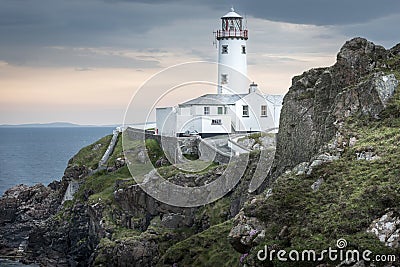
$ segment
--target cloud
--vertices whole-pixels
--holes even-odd
[[[298,24],[329,25],[343,25],[357,23],[363,23],[375,19],[395,14],[400,12],[400,2],[396,0],[383,0],[379,1],[373,0],[338,0],[334,1],[330,0],[284,0],[276,1],[254,0],[243,1],[237,0],[224,1],[206,0],[199,1],[195,0],[154,0],[150,1],[144,0],[101,0],[110,3],[148,3],[152,5],[168,4],[173,5],[178,4],[181,6],[198,6],[201,2],[201,5],[210,7],[210,8],[224,13],[232,5],[239,11],[250,16],[273,21],[286,22]]]
[[[143,34],[152,29],[168,25],[179,19],[194,20],[203,17],[209,17],[210,12],[208,6],[199,6],[193,13],[193,6],[176,3],[160,3],[156,6],[143,2],[134,4],[126,1],[116,3],[107,1],[97,1],[93,0],[85,1],[42,0],[39,6],[35,0],[14,1],[10,0],[2,0],[2,6],[0,13],[0,35],[8,37],[0,39],[0,45],[9,44],[21,44],[26,43],[36,45],[69,45],[92,46],[98,41],[105,47],[107,43],[120,46],[134,45],[131,41],[130,37]]]
[[[69,67],[81,69],[102,68],[155,68],[160,66],[158,61],[154,58],[148,58],[148,59],[136,57],[116,50],[84,47],[29,47],[29,49],[25,49],[22,47],[4,51],[0,46],[1,55],[2,53],[1,59],[13,65],[37,67]]]
[[[377,18],[383,17],[400,12],[400,2],[396,0],[383,0],[379,1],[373,0],[338,0],[334,1],[328,0],[304,0],[300,1],[296,0],[264,1],[254,1],[245,1],[241,4],[246,13],[253,16],[264,19],[301,24],[326,25],[342,25],[367,22]]]
[[[5,61],[1,61],[0,59],[0,69],[1,67],[5,67],[9,64]]]
[[[373,41],[377,44],[383,45],[387,48],[390,48],[400,42],[399,32],[398,28],[400,24],[400,14],[392,15],[375,19],[368,22],[363,23],[359,23],[345,26],[338,26],[336,29],[342,33],[347,36],[360,36],[368,39]]]
[[[79,67],[81,68],[75,68],[75,71],[81,72],[88,71],[93,71],[96,69],[89,68],[85,68]]]
[[[399,11],[400,2],[396,0],[373,1],[369,0],[342,0],[332,1],[322,0],[240,1],[229,1],[159,0],[155,1],[133,0],[94,0],[84,1],[42,0],[39,6],[35,0],[14,1],[10,0],[0,0],[2,5],[0,12],[0,35],[5,37],[0,39],[0,59],[11,64],[46,66],[70,66],[80,68],[107,67],[128,67],[147,68],[159,65],[164,66],[169,63],[177,63],[181,60],[216,60],[215,51],[212,47],[212,31],[219,27],[219,19],[233,4],[242,15],[247,15],[250,29],[251,46],[253,52],[286,54],[312,47],[312,43],[319,42],[323,43],[316,52],[326,52],[327,42],[337,50],[343,35],[347,38],[362,35],[379,41],[383,39],[387,43],[394,43],[397,37],[395,27],[400,23],[397,15],[387,16]],[[124,55],[94,53],[88,49],[109,47],[115,50],[125,49],[139,51],[146,50],[146,54],[131,58]],[[58,46],[67,48],[62,53],[46,48]],[[265,28],[257,28],[254,22],[263,21]],[[77,52],[76,48],[88,48],[84,55]],[[173,60],[171,56],[183,54],[179,60]],[[160,50],[171,52],[168,56],[160,54]],[[389,24],[388,17],[393,17]]]

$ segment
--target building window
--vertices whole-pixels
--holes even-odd
[[[267,117],[267,106],[265,105],[261,105],[261,116],[265,117],[266,115]]]
[[[248,117],[249,115],[249,109],[248,105],[243,105],[243,114],[242,112],[243,116],[244,117]]]
[[[244,45],[242,45],[242,54],[246,54],[246,46]]]
[[[211,125],[222,125],[222,120],[220,119],[212,119]]]
[[[220,115],[225,114],[224,111],[224,107],[218,107],[218,114]]]
[[[222,54],[228,54],[228,45],[222,45]]]
[[[210,107],[204,107],[204,115],[209,115],[210,113]]]
[[[221,74],[221,84],[227,84],[228,82],[228,75],[226,74]]]

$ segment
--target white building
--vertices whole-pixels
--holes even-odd
[[[180,104],[174,107],[156,108],[156,132],[161,135],[172,136],[177,136],[188,133],[197,133],[203,136],[222,134],[253,132],[258,132],[278,128],[280,110],[282,105],[282,96],[263,95],[253,82],[249,87],[247,75],[247,49],[246,42],[248,38],[248,33],[243,24],[243,18],[238,14],[233,9],[221,18],[222,22],[221,29],[216,32],[216,38],[218,42],[218,81],[217,94],[207,94]]]

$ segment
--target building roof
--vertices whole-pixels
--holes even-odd
[[[179,104],[179,106],[200,105],[225,105],[234,104],[239,100],[248,94],[207,94],[183,103]]]
[[[220,18],[242,18],[242,16],[235,12],[232,6],[230,13],[229,11],[226,15],[225,15],[222,17]]]

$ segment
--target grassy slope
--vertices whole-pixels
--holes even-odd
[[[353,136],[357,138],[356,144],[345,151],[341,159],[321,166],[313,171],[312,176],[290,174],[281,176],[276,182],[273,189],[273,195],[263,203],[246,207],[246,212],[259,218],[267,224],[266,245],[275,245],[288,251],[294,248],[299,250],[312,248],[322,250],[330,247],[336,247],[335,243],[338,238],[345,238],[349,243],[349,248],[364,250],[368,249],[378,254],[395,254],[400,255],[400,249],[394,250],[385,247],[373,234],[367,234],[366,230],[373,220],[381,217],[388,209],[400,212],[400,91],[397,87],[397,91],[379,120],[374,120],[367,118],[350,120],[345,124],[347,140]],[[356,152],[373,151],[381,158],[372,161],[362,160],[357,160]],[[324,182],[318,191],[312,191],[311,186],[318,178],[323,178]],[[285,238],[276,239],[284,225],[289,226],[289,231]],[[294,266],[289,263],[276,262],[274,266]],[[311,266],[307,262],[302,266]]]
[[[175,263],[179,262],[178,266],[237,266],[239,263],[240,254],[231,247],[228,240],[228,236],[229,232],[232,227],[232,221],[226,221],[226,222],[213,226],[206,230],[198,234],[192,236],[185,240],[174,245],[166,251],[159,264],[159,266],[170,266]]]
[[[96,169],[101,158],[105,152],[109,144],[112,137],[112,135],[107,135],[94,143],[81,149],[70,161],[69,164],[70,165],[86,166],[92,169]]]
[[[135,182],[132,178],[126,165],[115,172],[100,171],[91,176],[85,178],[73,201],[69,201],[65,206],[65,210],[69,210],[74,203],[79,202],[87,202],[91,204],[99,202],[106,204],[103,214],[107,227],[111,227],[113,232],[113,237],[101,239],[99,250],[112,250],[115,245],[119,242],[128,242],[145,238],[148,232],[142,233],[138,230],[134,230],[119,226],[110,216],[113,210],[120,209],[113,201],[113,194],[117,181],[124,180],[123,186],[127,186]],[[160,225],[158,216],[153,219],[149,229],[156,234],[151,237],[157,239],[160,247],[160,252],[163,253],[169,248],[174,245],[175,241],[194,235],[194,229],[187,228],[181,229],[166,229]],[[105,151],[111,139],[111,135],[102,138],[93,144],[81,149],[69,163],[81,166],[89,166],[93,168],[97,167],[98,162]],[[212,204],[201,208],[195,217],[200,218],[204,216],[209,218],[211,226],[225,221],[229,212],[229,199],[222,199]],[[149,153],[149,156],[154,164],[157,159],[164,156],[162,151],[157,142],[153,140],[146,140],[146,147]],[[123,156],[122,141],[120,137],[107,165],[111,167],[116,159]],[[166,178],[176,175],[179,171],[172,166],[164,166],[159,168],[159,172]],[[230,224],[220,226],[216,229],[224,229],[223,236],[219,232],[218,237],[221,243],[221,238],[226,239],[230,228]],[[96,264],[107,263],[101,252],[96,260]],[[205,173],[218,167],[215,163],[210,166],[203,171]],[[69,216],[69,212],[61,212],[57,215],[61,219],[64,213],[64,219]],[[225,247],[236,256],[236,254],[226,241]],[[206,232],[203,238],[207,238],[212,237]],[[204,249],[201,245],[197,251]],[[175,235],[177,238],[170,238]]]

